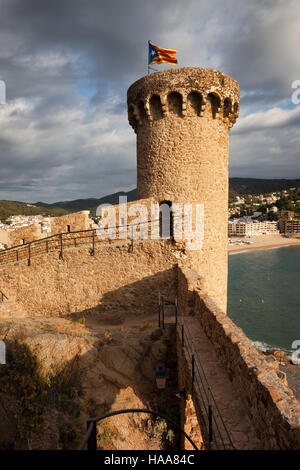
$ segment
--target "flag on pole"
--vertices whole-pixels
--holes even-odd
[[[149,56],[148,65],[164,63],[169,63],[175,65],[178,63],[178,62],[175,56],[177,49],[164,49],[157,46],[153,44],[149,41]]]

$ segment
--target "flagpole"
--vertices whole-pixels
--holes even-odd
[[[152,41],[148,40],[148,58],[147,62],[148,66],[148,76],[150,72],[149,61],[149,46],[151,42]]]

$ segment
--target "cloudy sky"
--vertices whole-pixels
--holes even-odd
[[[179,66],[201,66],[219,69],[237,79],[241,88],[240,118],[231,133],[230,176],[274,178],[300,178],[300,106],[291,102],[292,82],[300,79],[300,4],[297,0],[166,0],[0,0],[0,79],[5,81],[7,88],[7,105],[0,105],[0,199],[51,202],[78,198],[97,197],[120,190],[134,189],[136,183],[135,136],[127,121],[126,92],[129,84],[147,73],[147,39],[162,47],[178,49]]]

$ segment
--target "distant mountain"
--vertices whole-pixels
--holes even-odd
[[[75,212],[83,210],[91,210],[91,215],[95,215],[97,207],[101,204],[119,204],[119,196],[127,196],[128,203],[137,199],[137,193],[136,189],[127,192],[122,191],[108,195],[98,199],[96,198],[80,199],[69,201],[62,201],[49,204],[41,202],[36,203],[34,205],[49,208],[55,208],[59,207],[69,212]]]
[[[229,178],[229,193],[230,199],[234,199],[236,195],[268,193],[279,191],[293,187],[300,187],[300,179],[265,179],[243,178]],[[55,202],[54,204],[36,203],[36,205],[40,205],[46,207],[60,207],[70,212],[74,212],[82,210],[90,210],[92,215],[95,215],[96,209],[99,205],[105,203],[114,204],[118,204],[120,195],[127,196],[128,203],[137,199],[137,190],[134,189],[128,192],[123,192],[123,191],[108,195],[101,198],[80,199],[71,201],[67,201]]]
[[[41,214],[46,213],[53,216],[63,215],[67,213],[85,210],[90,210],[92,215],[96,215],[96,210],[99,205],[104,203],[113,204],[118,204],[119,200],[119,196],[127,196],[128,203],[137,199],[137,189],[126,192],[122,191],[99,198],[80,199],[68,201],[62,201],[49,204],[42,202],[38,202],[29,206],[24,203],[7,201],[0,201],[0,219],[4,219],[11,215],[24,214],[24,215]],[[266,179],[244,178],[229,178],[229,194],[231,201],[236,195],[255,194],[263,194],[280,191],[294,187],[300,187],[300,179]]]
[[[273,192],[277,192],[288,189],[292,187],[300,187],[300,179],[265,179],[243,178],[230,178],[229,181],[230,190],[229,192],[231,197],[236,195],[269,193]]]
[[[37,208],[36,205],[27,204],[22,202],[14,201],[7,201],[3,200],[5,201],[0,201],[0,220],[4,221],[13,215],[38,215],[43,214],[51,216],[59,216],[68,213],[65,209],[58,207],[54,205],[49,208],[41,205]]]

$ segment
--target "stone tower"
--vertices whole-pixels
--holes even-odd
[[[153,197],[158,201],[167,201],[185,203],[200,203],[204,205],[204,238],[201,252],[191,252],[189,256],[192,264],[203,278],[203,288],[225,312],[227,300],[227,261],[228,205],[228,177],[229,131],[235,122],[238,115],[239,105],[239,86],[235,80],[219,71],[194,67],[174,69],[153,73],[138,80],[127,91],[129,121],[137,135],[137,187],[139,199]]]

